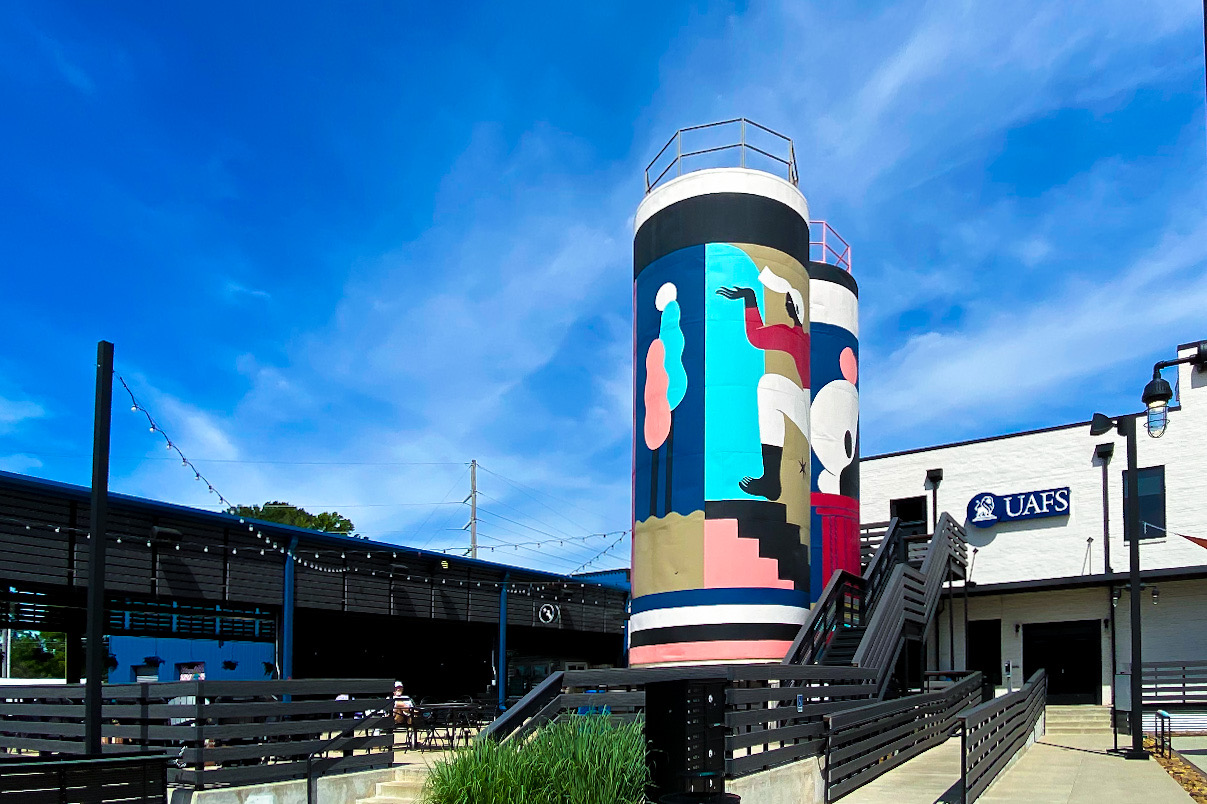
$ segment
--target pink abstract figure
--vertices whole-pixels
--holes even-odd
[[[667,395],[669,377],[665,367],[665,346],[659,338],[651,342],[646,359],[646,371],[647,379],[644,391],[645,410],[644,435],[646,445],[651,450],[657,450],[667,439],[671,424],[671,410]]]
[[[844,379],[853,384],[857,384],[858,370],[857,359],[853,350],[849,347],[845,347],[840,354],[839,361],[841,373]]]

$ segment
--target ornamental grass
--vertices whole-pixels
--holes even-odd
[[[605,715],[582,715],[550,723],[529,739],[499,744],[489,739],[474,742],[433,765],[426,781],[423,800],[429,804],[643,804],[647,778],[643,724],[639,722],[620,722]]]

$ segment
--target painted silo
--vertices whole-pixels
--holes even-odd
[[[810,598],[810,301],[808,208],[794,182],[795,164],[786,161],[788,179],[758,169],[721,167],[684,173],[650,190],[636,212],[634,250],[635,357],[635,423],[633,490],[632,616],[630,623],[630,665],[647,665],[782,660],[806,615]]]
[[[811,505],[811,600],[816,600],[836,570],[843,569],[860,576],[859,503],[858,286],[850,272],[849,249],[835,253],[835,262],[810,262],[811,412]],[[825,227],[825,223],[815,222],[815,228]]]

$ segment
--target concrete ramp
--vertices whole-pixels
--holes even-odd
[[[842,804],[863,804],[867,802],[892,802],[896,804],[934,804],[938,802],[957,804],[960,800],[961,743],[958,736],[949,739],[911,759],[880,777],[841,798]]]
[[[1005,768],[994,782],[977,800],[977,804],[1113,804],[1117,802],[1143,802],[1147,804],[1188,804],[1190,797],[1155,760],[1128,760],[1109,752],[1112,743],[1110,734],[1050,734],[1021,753],[1017,760]],[[960,740],[956,736],[921,754],[839,800],[843,804],[868,804],[875,802],[898,804],[954,804],[960,801]]]

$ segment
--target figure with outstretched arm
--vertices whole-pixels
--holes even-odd
[[[802,294],[785,279],[764,266],[758,280],[768,289],[785,295],[785,308],[792,324],[765,324],[759,309],[757,296],[753,288],[745,287],[723,287],[715,291],[724,298],[743,301],[746,335],[752,346],[765,351],[779,351],[788,354],[796,365],[799,383],[784,375],[767,372],[759,381],[757,391],[758,420],[764,473],[759,477],[743,477],[738,486],[748,494],[778,501],[782,490],[780,477],[787,421],[791,422],[807,437],[809,433],[809,335],[803,324],[804,306]]]

